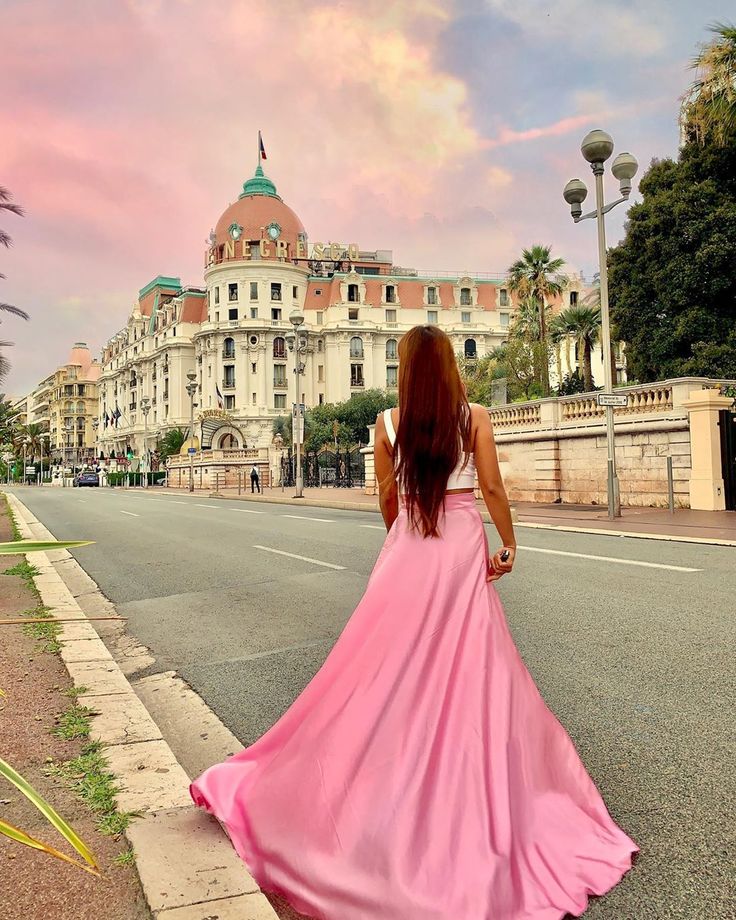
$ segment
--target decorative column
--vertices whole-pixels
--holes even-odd
[[[722,468],[719,420],[719,412],[730,407],[733,402],[731,397],[721,396],[717,389],[691,390],[690,398],[682,403],[683,407],[688,411],[689,421],[691,456],[691,473],[689,487],[691,509],[711,511],[725,510],[725,498]]]
[[[368,445],[361,449],[365,462],[365,483],[364,490],[365,494],[372,495],[378,494],[378,489],[375,476],[374,449],[375,449],[375,424],[368,425],[369,438]]]

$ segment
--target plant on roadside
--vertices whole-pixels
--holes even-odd
[[[79,756],[65,762],[49,766],[45,772],[49,775],[60,777],[98,816],[96,823],[98,831],[106,835],[115,837],[123,833],[137,813],[133,812],[118,812],[115,797],[119,790],[102,752],[103,746],[101,742],[95,741],[85,745]]]
[[[45,605],[40,604],[35,608],[25,611],[20,615],[35,619],[42,619],[46,622],[24,624],[23,629],[24,633],[30,637],[45,643],[42,647],[42,651],[53,653],[60,651],[61,647],[58,638],[62,628],[60,624],[55,620],[50,611]]]
[[[88,707],[79,705],[75,703],[57,718],[57,727],[52,730],[53,734],[66,740],[73,740],[81,738],[89,738],[90,726],[89,716],[95,711]]]
[[[113,859],[113,864],[118,867],[124,867],[132,865],[135,863],[135,853],[133,849],[125,850]]]
[[[92,852],[72,828],[34,788],[9,764],[0,757],[0,776],[16,787],[41,813],[82,858],[84,862],[75,859],[51,846],[32,837],[24,831],[0,819],[0,834],[31,848],[39,850],[67,862],[95,875],[99,875],[99,866]]]
[[[12,542],[0,542],[0,555],[18,555],[33,552],[43,552],[49,550],[56,550],[73,548],[77,548],[83,546],[90,545],[95,541],[45,541],[20,540]]]

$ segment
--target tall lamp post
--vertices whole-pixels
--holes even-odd
[[[72,463],[72,437],[74,430],[73,422],[71,420],[66,423],[65,428],[67,435],[67,449],[69,450],[70,458],[69,462]],[[65,468],[62,471],[62,484],[66,486],[66,481]],[[65,451],[64,466],[66,466],[66,449]],[[72,465],[72,480],[74,476],[74,469]]]
[[[194,421],[194,397],[197,391],[196,374],[195,370],[187,373],[188,384],[186,386],[186,390],[190,398],[190,445],[189,449],[190,471],[189,491],[194,492],[194,455],[193,451],[194,431],[193,427]]]
[[[147,489],[148,483],[148,452],[147,445],[148,435],[147,418],[151,408],[150,397],[143,397],[141,400],[140,407],[144,417],[144,436],[143,443],[144,473],[144,478],[143,487]]]
[[[581,144],[581,151],[584,158],[591,166],[595,179],[596,209],[582,215],[582,204],[587,196],[587,186],[579,179],[572,179],[566,185],[563,191],[564,200],[571,206],[571,213],[575,223],[590,218],[597,219],[601,318],[603,343],[604,389],[598,396],[598,404],[605,406],[607,435],[608,499],[608,519],[620,518],[620,496],[615,457],[614,407],[618,403],[613,394],[613,370],[611,356],[611,345],[605,227],[605,214],[621,203],[628,200],[632,187],[632,180],[638,169],[638,163],[634,156],[626,152],[619,154],[612,163],[611,170],[615,178],[619,180],[621,197],[605,205],[603,183],[604,165],[613,153],[614,145],[612,136],[597,128],[586,135]]]
[[[305,363],[301,360],[307,349],[306,337],[300,334],[299,330],[303,323],[305,318],[302,311],[295,309],[289,314],[289,319],[294,328],[293,332],[288,334],[287,338],[289,350],[295,352],[295,405],[292,417],[294,428],[294,433],[296,468],[296,489],[295,498],[303,498],[303,477],[301,461],[302,416],[300,390],[300,376],[305,374]]]

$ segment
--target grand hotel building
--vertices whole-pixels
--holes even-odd
[[[186,390],[187,374],[194,371],[199,388],[195,434],[204,450],[267,449],[271,445],[273,418],[290,410],[295,398],[294,354],[288,350],[289,315],[296,307],[303,312],[304,373],[299,376],[301,401],[308,406],[341,401],[366,388],[397,388],[399,338],[418,323],[436,323],[449,334],[458,352],[470,357],[483,355],[506,339],[515,301],[503,277],[423,274],[394,265],[391,250],[365,251],[355,244],[311,243],[297,214],[279,197],[275,185],[258,166],[255,175],[243,184],[242,192],[217,221],[205,256],[204,287],[183,287],[179,278],[159,276],[142,288],[126,325],[104,347],[99,385],[99,449],[105,454],[143,453],[144,421],[140,402],[151,401],[146,424],[149,449],[169,427],[188,428],[190,407]],[[585,293],[582,281],[574,276],[557,309],[576,302]]]

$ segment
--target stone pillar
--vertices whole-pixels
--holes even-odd
[[[720,410],[729,408],[733,401],[731,397],[721,396],[717,390],[711,389],[691,390],[690,398],[683,402],[683,407],[688,410],[690,433],[691,455],[692,462],[689,486],[691,509],[712,511],[725,510],[725,498],[721,456],[720,433],[718,423]]]
[[[365,482],[364,493],[370,495],[376,495],[378,491],[375,476],[374,451],[375,447],[375,424],[368,425],[369,437],[369,441],[367,446],[361,449],[365,459]]]

